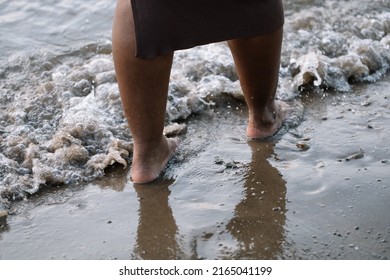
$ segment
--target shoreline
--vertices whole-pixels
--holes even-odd
[[[388,200],[390,193],[388,169],[390,156],[387,140],[390,135],[388,105],[390,77],[376,83],[355,85],[353,91],[347,95],[340,93],[308,93],[300,97],[305,109],[305,118],[299,126],[289,130],[274,142],[247,141],[245,137],[245,108],[238,103],[221,104],[207,112],[190,119],[179,150],[165,172],[166,178],[145,187],[135,186],[128,180],[128,169],[114,168],[103,178],[85,186],[46,189],[24,201],[14,203],[7,218],[7,226],[0,230],[0,259],[390,259],[390,251],[387,245],[390,237],[390,222]],[[362,156],[353,156],[362,150]]]

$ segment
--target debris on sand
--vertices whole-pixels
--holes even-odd
[[[6,211],[0,211],[0,228],[6,225],[6,221],[8,214],[8,212]]]

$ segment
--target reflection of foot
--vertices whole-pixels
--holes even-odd
[[[272,112],[268,111],[259,117],[250,117],[246,131],[247,137],[251,139],[260,139],[272,136],[280,129],[283,123],[287,116],[289,110],[289,106],[285,102],[281,101],[275,101],[275,106]]]
[[[149,149],[144,153],[137,152],[135,149],[134,153],[131,171],[131,180],[135,183],[142,184],[149,183],[155,180],[160,174],[166,166],[169,160],[172,156],[174,152],[178,145],[177,139],[172,138],[168,138],[162,137],[161,143]]]

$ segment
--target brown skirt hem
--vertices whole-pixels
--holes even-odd
[[[240,38],[257,36],[271,32],[283,26],[284,20],[282,0],[198,0],[194,1],[184,0],[131,0],[133,10],[136,39],[136,56],[142,58],[149,58],[170,53],[176,50],[186,49],[200,45]]]

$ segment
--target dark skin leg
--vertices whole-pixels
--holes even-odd
[[[287,105],[279,101],[275,101],[275,96],[277,87],[280,62],[282,38],[284,29],[280,28],[274,32],[257,37],[245,38],[228,41],[234,60],[240,82],[249,111],[249,118],[246,133],[249,138],[264,138],[272,135],[277,132],[286,116]]]
[[[131,174],[132,181],[136,183],[147,183],[153,181],[162,171],[178,145],[177,141],[166,138],[163,134],[169,80],[173,57],[173,53],[147,60],[135,57],[135,31],[130,0],[118,0],[113,27],[113,36],[112,40],[114,63],[123,107],[134,141],[134,147]],[[228,42],[232,52],[244,94],[249,110],[249,120],[246,133],[249,138],[262,138],[272,135],[279,129],[285,116],[285,111],[281,103],[274,100],[277,85],[282,35],[282,28],[274,32],[258,37],[233,40]]]
[[[113,52],[114,62],[123,108],[133,137],[134,145],[133,158],[131,172],[132,181],[136,183],[146,183],[155,180],[163,169],[172,155],[177,145],[176,141],[166,138],[163,134],[167,96],[170,72],[173,58],[173,53],[164,56],[160,56],[150,60],[141,59],[135,57],[135,35],[132,11],[131,7],[130,0],[118,0],[117,7],[113,27]]]

